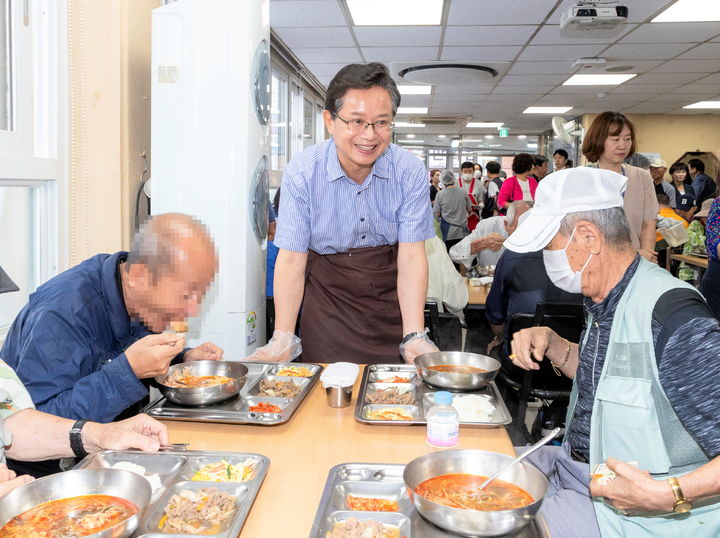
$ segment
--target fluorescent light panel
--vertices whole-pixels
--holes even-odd
[[[666,9],[650,22],[697,22],[720,21],[720,3],[716,0],[679,0]]]
[[[428,107],[400,107],[396,110],[398,114],[426,114],[428,111]]]
[[[347,5],[355,26],[393,26],[416,25],[440,25],[442,16],[443,0],[347,0]]]
[[[634,74],[576,74],[572,76],[562,84],[563,86],[580,85],[620,85],[638,75]]]
[[[525,114],[561,114],[567,112],[574,107],[544,107],[540,106],[532,107],[533,106],[527,108],[522,112]]]
[[[720,101],[701,101],[688,105],[684,106],[683,109],[720,109]]]
[[[398,85],[397,87],[401,95],[430,95],[432,87],[429,85]]]
[[[466,123],[466,127],[471,128],[499,128],[504,124],[501,122],[471,122],[467,124]]]
[[[494,135],[485,135],[485,138],[488,139],[493,139],[494,137]]]
[[[518,139],[525,139],[528,137],[525,135],[518,135]]]

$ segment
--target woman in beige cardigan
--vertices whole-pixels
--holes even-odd
[[[656,218],[659,210],[652,178],[647,170],[626,164],[624,160],[636,151],[636,139],[634,125],[624,114],[613,112],[603,112],[593,121],[587,132],[582,145],[582,152],[589,162],[597,163],[598,168],[607,169],[622,174],[628,178],[627,187],[624,197],[624,208],[631,230],[631,239],[634,247],[640,255],[653,262],[657,261],[655,249]]]

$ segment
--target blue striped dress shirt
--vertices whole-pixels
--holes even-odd
[[[428,185],[428,174],[422,162],[411,153],[391,143],[377,161],[361,186],[346,176],[340,165],[334,140],[330,139],[307,149],[294,158],[284,170],[277,227],[274,243],[279,248],[296,252],[306,252],[310,249],[322,255],[346,252],[350,249],[393,244],[397,242],[418,242],[434,236],[434,230]]]

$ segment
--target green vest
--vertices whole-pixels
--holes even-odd
[[[656,265],[641,259],[636,272],[631,279],[616,308],[610,335],[608,350],[596,391],[591,420],[590,447],[590,470],[611,456],[625,462],[636,461],[640,469],[647,470],[657,479],[686,474],[709,461],[677,416],[659,382],[652,333],[652,313],[658,299],[669,290],[682,287],[695,290]],[[592,498],[601,534],[606,537],[628,537],[685,536],[714,538],[720,535],[720,502],[692,508],[690,513],[647,517],[623,516],[600,498]],[[566,423],[569,427],[577,397],[577,387],[574,383]],[[593,319],[587,319],[589,328]]]

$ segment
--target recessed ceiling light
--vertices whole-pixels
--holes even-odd
[[[501,144],[491,144],[487,147],[500,147],[503,145]]]
[[[650,22],[690,22],[713,21],[720,21],[720,4],[715,0],[678,0]]]
[[[429,85],[398,85],[397,87],[401,95],[430,95],[432,87]]]
[[[682,107],[685,109],[720,109],[720,101],[701,101]]]
[[[446,138],[446,135],[438,135],[438,138],[442,139]]]
[[[485,138],[488,139],[493,139],[494,137],[494,135],[485,135]]]
[[[525,139],[528,137],[525,135],[518,135],[518,139]]]
[[[442,16],[443,0],[394,0],[390,1],[384,0],[347,0],[347,5],[355,26],[390,26],[413,25],[440,25]]]
[[[539,146],[538,145],[537,143],[528,143],[527,146],[528,148],[535,149]]]
[[[568,85],[619,85],[636,76],[636,74],[575,74],[563,83],[564,86]]]
[[[426,114],[428,111],[428,107],[400,107],[396,110],[398,114]]]
[[[500,128],[503,124],[503,122],[471,122],[465,125],[468,128]]]
[[[401,139],[397,142],[404,143],[417,144],[420,142],[422,142],[422,140],[412,139]]]
[[[407,136],[406,134],[407,138],[415,138],[415,135],[413,134],[407,134]]]
[[[528,107],[522,112],[528,114],[562,114],[572,109],[574,107],[563,107],[559,106],[555,107],[545,107],[540,106],[536,107]]]
[[[398,121],[394,122],[394,127],[399,128],[421,128],[425,127],[425,124],[419,123],[413,123],[407,122]]]

